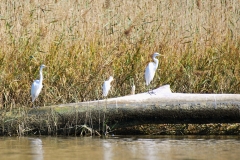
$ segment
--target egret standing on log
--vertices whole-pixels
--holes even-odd
[[[150,83],[153,79],[157,68],[158,66],[159,61],[158,60],[156,57],[161,55],[160,54],[156,52],[156,54],[155,52],[152,56],[152,58],[154,62],[150,62],[146,68],[145,71],[145,78],[146,84],[147,86],[150,86],[150,84]],[[149,87],[149,90],[148,90],[149,94],[151,94],[149,91],[150,91],[150,87]]]
[[[105,96],[106,98],[111,87],[111,82],[113,81],[113,77],[111,75],[108,80],[104,81],[102,88],[104,98]]]
[[[46,67],[43,63],[40,67],[40,78],[39,80],[35,80],[32,85],[31,88],[31,93],[32,103],[34,103],[34,102],[40,93],[42,89],[43,85],[42,84],[43,78],[42,69]]]

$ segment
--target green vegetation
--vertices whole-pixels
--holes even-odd
[[[152,85],[156,87],[166,84],[170,84],[173,92],[206,93],[239,93],[240,71],[240,31],[240,5],[239,1],[216,0],[208,1],[197,0],[193,1],[147,0],[120,1],[98,0],[100,1],[84,0],[69,1],[65,0],[45,0],[39,1],[29,0],[25,1],[11,0],[1,0],[0,5],[0,102],[0,107],[10,107],[31,106],[30,93],[31,82],[39,77],[39,67],[43,63],[49,67],[44,72],[43,89],[37,101],[37,105],[47,105],[101,99],[101,85],[110,75],[114,76],[113,86],[110,98],[130,94],[133,79],[136,86],[136,93],[147,91],[144,82],[144,70],[147,64],[151,59],[150,54],[157,51],[165,56],[159,58],[160,63]]]

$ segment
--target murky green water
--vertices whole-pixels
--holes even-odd
[[[16,159],[27,160],[47,160],[64,159],[103,160],[127,160],[131,159],[138,160],[143,160],[147,159],[152,160],[200,160],[207,159],[211,160],[215,159],[220,160],[239,160],[240,156],[240,136],[214,136],[210,137],[194,136],[137,136],[114,136],[106,138],[78,137],[4,137],[0,137],[0,160],[11,159],[18,160]]]

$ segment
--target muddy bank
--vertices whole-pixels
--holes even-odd
[[[211,123],[209,124],[149,124],[141,125],[130,127],[128,127],[114,131],[113,132],[113,133],[125,135],[129,134],[136,135],[240,135],[240,123]]]

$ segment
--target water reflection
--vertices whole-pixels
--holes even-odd
[[[33,160],[43,160],[43,153],[42,144],[42,140],[38,138],[29,138],[29,139],[31,143],[31,149],[33,157],[32,156]]]
[[[133,159],[170,160],[176,159],[180,160],[193,159],[191,160],[206,159],[214,159],[223,160],[227,159],[236,160],[240,157],[239,149],[240,145],[240,136],[229,137],[225,136],[205,137],[180,136],[174,137],[169,136],[153,137],[146,136],[134,137],[128,137],[116,136],[114,137],[105,138],[89,137],[35,137],[31,138],[27,137],[15,138],[7,137],[0,137],[0,150],[1,160],[8,159],[40,160],[69,159],[82,159],[86,160],[90,159],[109,160]]]

